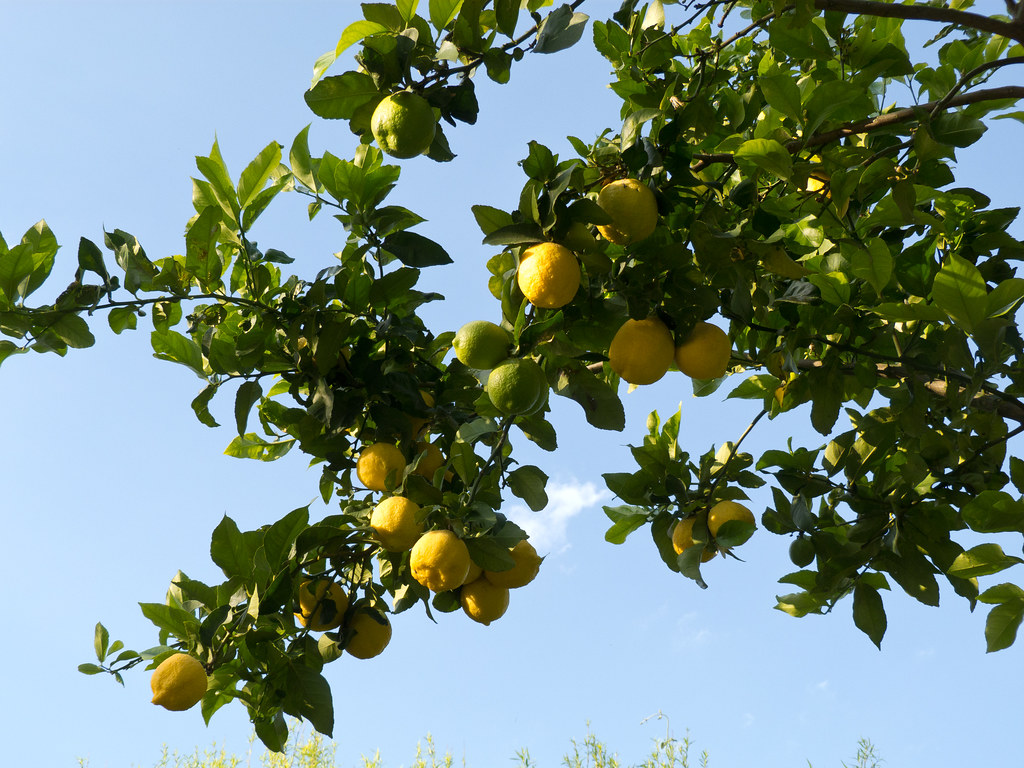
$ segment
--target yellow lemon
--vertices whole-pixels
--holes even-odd
[[[416,449],[420,457],[414,473],[432,481],[435,473],[445,462],[444,456],[440,449],[436,444],[425,442],[417,442]]]
[[[359,610],[353,615],[346,628],[352,633],[344,649],[349,654],[360,659],[368,659],[379,655],[389,643],[392,635],[392,626],[385,615],[363,610]]]
[[[178,653],[168,657],[157,666],[151,678],[151,687],[153,694],[152,703],[162,706],[171,711],[181,711],[189,709],[202,699],[207,690],[208,678],[202,663],[185,653]]]
[[[299,589],[299,600],[300,612],[295,615],[301,625],[315,631],[329,631],[340,626],[349,603],[348,596],[340,585],[327,579],[308,579],[301,583]]]
[[[419,504],[400,496],[393,496],[380,502],[371,513],[370,524],[377,540],[386,550],[396,552],[410,550],[422,533],[422,523],[417,521],[417,515],[420,510]]]
[[[517,274],[518,284],[524,295],[535,307],[553,309],[562,307],[572,301],[580,284],[581,270],[574,254],[563,246],[555,243],[541,243],[525,250],[522,255]]]
[[[477,320],[464,324],[456,334],[452,343],[457,359],[469,368],[480,370],[490,370],[508,357],[512,337],[507,330],[489,321]]]
[[[671,333],[663,322],[655,316],[641,320],[628,319],[618,330],[612,340],[608,353],[610,366],[621,378],[631,384],[642,385],[651,384],[661,379],[672,364],[675,348]]]
[[[410,565],[413,577],[419,583],[435,593],[453,589],[463,584],[469,572],[471,560],[467,546],[456,534],[448,530],[435,530],[423,534],[412,547],[410,558]]]
[[[436,122],[432,107],[423,97],[409,91],[400,91],[384,98],[377,106],[372,115],[370,123],[371,132],[381,150],[387,154],[400,159],[415,157],[427,151],[432,143],[436,129]]]
[[[420,436],[429,423],[429,419],[416,416],[407,416],[410,427],[411,434],[415,438]],[[435,399],[431,393],[421,389],[419,392],[421,398],[427,409],[432,409],[435,405]]]
[[[731,352],[731,343],[727,334],[718,326],[705,322],[699,322],[675,350],[675,361],[680,371],[694,379],[715,379],[725,375],[728,368]]]
[[[597,200],[598,204],[612,219],[612,224],[598,225],[598,230],[605,239],[617,244],[625,245],[643,240],[652,234],[658,223],[657,201],[654,194],[648,186],[635,179],[622,179],[606,185],[600,192]]]
[[[519,588],[531,582],[537,576],[543,558],[539,556],[535,548],[526,540],[521,540],[510,551],[514,564],[512,568],[502,571],[484,571],[485,578],[492,584],[496,586],[511,588]]]
[[[708,527],[712,537],[717,536],[719,529],[727,522],[738,520],[757,525],[753,514],[746,506],[731,500],[725,500],[714,505],[708,513]]]
[[[462,586],[459,598],[464,612],[474,621],[487,625],[500,618],[506,612],[509,602],[509,588],[495,585],[486,578],[479,578]]]
[[[548,390],[548,385],[545,373],[538,363],[528,358],[512,358],[503,362],[491,370],[484,388],[496,408],[506,415],[531,414],[544,405]]]
[[[471,560],[470,567],[466,578],[464,584],[472,583],[483,575],[483,568]]]
[[[356,470],[358,479],[367,489],[375,491],[383,491],[387,489],[387,483],[391,482],[395,487],[401,484],[406,466],[406,462],[404,456],[396,445],[388,443],[375,443],[363,449],[358,458]]]
[[[687,549],[695,545],[695,543],[692,537],[692,531],[696,518],[690,517],[677,522],[672,531],[672,545],[674,550],[677,554],[681,554]],[[716,553],[715,550],[705,547],[704,551],[701,556],[701,561],[706,562],[714,557]]]

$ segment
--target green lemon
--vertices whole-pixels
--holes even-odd
[[[436,128],[436,123],[432,107],[423,97],[409,91],[400,91],[384,98],[375,109],[371,118],[371,132],[381,150],[387,154],[400,159],[409,158],[422,154],[428,150],[433,140]]]
[[[507,330],[489,321],[477,320],[464,324],[456,334],[452,343],[457,358],[469,368],[480,370],[490,370],[507,358],[511,341],[511,337]]]
[[[542,368],[530,358],[512,358],[501,363],[492,370],[488,377],[485,389],[492,402],[499,410],[508,415],[530,414],[544,404],[548,388],[547,380]]]

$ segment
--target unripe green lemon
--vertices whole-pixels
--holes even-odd
[[[492,370],[488,377],[485,389],[495,407],[506,415],[518,415],[532,413],[544,404],[548,387],[547,380],[543,370],[536,362],[528,358],[512,358],[501,363]]]
[[[800,535],[791,542],[789,549],[789,556],[794,565],[802,568],[811,564],[815,558],[815,548],[812,540],[808,537]]]
[[[400,91],[384,98],[375,109],[370,120],[371,131],[380,149],[387,154],[400,159],[415,157],[427,151],[432,143],[436,129],[436,122],[432,107],[423,97],[409,91]]]
[[[457,332],[452,343],[457,359],[469,368],[480,370],[490,370],[508,357],[511,337],[507,330],[489,321],[477,320],[465,324]]]

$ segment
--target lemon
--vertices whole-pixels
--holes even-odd
[[[579,253],[591,253],[601,250],[602,246],[598,240],[592,233],[589,227],[582,222],[576,221],[570,225],[563,239],[563,244],[572,251]]]
[[[757,525],[753,513],[743,505],[731,500],[725,500],[714,505],[708,513],[708,527],[712,537],[717,536],[719,529],[727,522],[738,520]]]
[[[151,678],[151,687],[153,694],[152,702],[172,711],[181,711],[189,709],[201,700],[206,693],[208,680],[207,674],[201,662],[185,653],[177,653],[168,657],[157,666]]]
[[[367,489],[375,491],[386,491],[389,481],[394,487],[401,484],[406,466],[406,462],[404,456],[396,445],[388,443],[375,443],[363,449],[358,458],[356,470],[358,479]]]
[[[509,602],[509,588],[495,585],[486,578],[479,578],[462,586],[459,597],[464,612],[473,620],[482,624],[487,625],[503,616],[507,609]]]
[[[415,580],[433,592],[440,592],[456,588],[464,583],[469,572],[471,560],[467,546],[456,534],[448,530],[435,530],[423,534],[412,547],[410,558],[410,567]]]
[[[800,535],[792,541],[789,548],[789,556],[794,565],[802,568],[811,564],[815,559],[816,554],[813,542],[808,536]]]
[[[555,309],[562,307],[572,301],[579,287],[581,274],[580,268],[575,255],[564,246],[554,243],[541,243],[525,250],[521,257],[517,275],[517,282],[525,297],[535,306],[540,308]]]
[[[611,367],[619,376],[630,384],[643,385],[654,383],[663,377],[672,364],[675,348],[671,333],[663,322],[655,316],[641,320],[629,319],[619,329],[614,336],[608,351],[609,363]]]
[[[512,568],[502,571],[484,571],[484,575],[489,582],[496,586],[511,588],[519,588],[531,582],[537,576],[543,558],[539,556],[535,548],[526,540],[521,540],[510,551],[514,564]]]
[[[385,615],[363,610],[359,610],[353,615],[346,628],[352,633],[344,649],[349,654],[360,659],[368,659],[379,655],[389,643],[392,635],[392,626]]]
[[[649,187],[635,179],[622,179],[606,185],[600,192],[597,200],[598,204],[612,219],[612,224],[598,225],[598,230],[605,239],[613,243],[625,245],[643,240],[652,234],[658,223],[657,201],[654,194]]]
[[[512,358],[496,366],[489,374],[485,389],[492,402],[498,410],[507,415],[529,414],[542,407],[546,399],[548,388],[547,380],[543,370],[536,362],[528,358]]]
[[[677,522],[672,531],[672,545],[674,550],[677,554],[681,554],[687,549],[695,545],[695,543],[692,537],[692,532],[696,517],[689,517]],[[714,557],[716,553],[715,550],[706,547],[701,556],[701,561],[706,562]]]
[[[329,631],[340,626],[349,603],[348,596],[340,585],[327,579],[308,580],[301,582],[299,589],[299,600],[300,612],[295,615],[301,625],[315,631]]]
[[[432,143],[436,129],[436,122],[432,107],[423,97],[409,91],[400,91],[384,98],[376,107],[370,121],[371,132],[381,150],[387,154],[400,159],[415,157],[427,151]]]
[[[456,334],[452,343],[457,359],[469,368],[480,370],[490,370],[508,357],[511,337],[507,330],[489,321],[477,320],[464,324]]]
[[[706,322],[699,322],[675,350],[675,360],[679,370],[694,379],[715,379],[725,375],[728,368],[731,352],[731,343],[727,334],[719,327]]]
[[[419,505],[409,499],[399,496],[393,496],[380,502],[371,513],[370,524],[377,540],[388,551],[399,552],[411,549],[422,532],[422,524],[416,520],[420,509]]]
[[[444,455],[436,444],[425,442],[418,442],[416,445],[417,452],[420,457],[414,473],[432,481],[435,473],[439,469],[444,465],[445,461]]]
[[[407,417],[410,426],[410,430],[414,438],[420,436],[429,423],[429,419],[411,415]],[[435,406],[435,399],[432,394],[424,390],[419,390],[420,397],[428,410]]]
[[[483,569],[475,562],[471,560],[470,567],[466,578],[464,584],[472,583],[483,575]]]

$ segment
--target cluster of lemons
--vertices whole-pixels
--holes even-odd
[[[694,527],[700,516],[695,515],[678,520],[673,529],[671,538],[674,551],[679,555],[696,545],[702,546],[701,562],[706,562],[714,557],[719,549],[725,549],[714,541],[725,524],[734,521],[757,525],[753,514],[746,506],[731,500],[724,500],[713,505],[708,512],[706,522],[711,541],[694,540]]]

